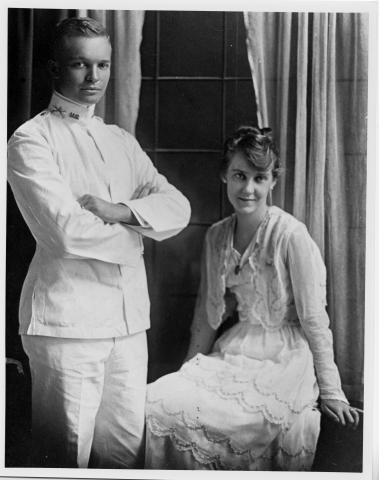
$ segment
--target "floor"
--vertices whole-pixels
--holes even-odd
[[[29,373],[20,374],[15,365],[7,365],[6,406],[6,434],[5,467],[26,467],[30,466],[28,461],[30,448],[30,382]],[[362,472],[362,456],[363,418],[361,418],[360,425],[356,431],[345,429],[335,424],[323,416],[321,423],[321,432],[313,468],[314,471],[325,472]]]

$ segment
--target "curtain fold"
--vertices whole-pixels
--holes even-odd
[[[144,11],[112,10],[79,10],[78,15],[83,16],[88,16],[96,19],[106,26],[111,36],[112,46],[112,74],[108,89],[104,97],[97,107],[96,113],[105,118],[106,122],[114,122],[134,135],[138,114],[141,83],[141,70],[140,49],[144,19]]]
[[[293,196],[293,214],[300,220],[305,222],[306,216],[306,182],[307,174],[305,161],[296,161],[296,159],[306,159],[307,149],[306,142],[302,141],[307,138],[307,93],[308,71],[307,67],[308,45],[308,15],[304,13],[299,13],[299,20],[297,54],[296,78],[297,92],[296,112],[295,123],[296,127],[295,132],[295,152],[294,173]]]
[[[266,13],[244,12],[248,56],[257,99],[259,127],[269,126],[273,128],[286,174],[281,180],[281,188],[274,193],[274,202],[305,222],[323,254],[328,272],[328,306],[335,343],[336,360],[340,370],[345,391],[350,400],[363,401],[365,238],[365,211],[368,53],[368,15],[359,13]]]

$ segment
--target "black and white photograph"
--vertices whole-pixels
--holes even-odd
[[[3,337],[4,359],[1,476],[83,478],[211,478],[224,477],[276,478],[288,471],[300,478],[373,479],[375,420],[374,384],[375,340],[374,312],[375,140],[377,93],[377,2],[285,2],[179,6],[160,4],[147,8],[130,3],[104,4],[53,5],[11,4],[2,10],[7,38],[4,119],[8,144],[4,156],[4,240]]]

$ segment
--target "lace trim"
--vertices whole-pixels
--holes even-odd
[[[249,449],[241,450],[233,446],[231,439],[221,434],[210,433],[206,426],[199,423],[195,426],[195,422],[190,422],[185,419],[185,415],[183,411],[179,412],[179,416],[171,414],[164,408],[161,409],[169,416],[180,417],[181,423],[189,430],[195,432],[201,431],[208,442],[218,445],[224,445],[228,451],[239,457],[241,456],[248,455],[254,459]],[[162,425],[155,419],[153,415],[148,415],[147,418],[152,431],[157,434],[160,433],[160,436],[166,436],[176,431],[175,427],[167,427]]]
[[[287,293],[291,290],[288,282],[281,286],[278,269],[275,265],[274,258],[275,239],[270,241],[268,246],[263,246],[263,239],[272,213],[269,209],[259,228],[257,237],[248,261],[251,268],[250,279],[253,295],[249,295],[247,302],[239,298],[239,307],[245,306],[249,309],[264,328],[269,331],[275,331],[282,327],[286,319],[286,315],[289,305],[289,299]],[[224,222],[214,242],[214,246],[221,258],[217,274],[220,281],[220,291],[210,290],[209,300],[219,322],[222,312],[219,301],[223,307],[223,296],[227,282],[227,264],[231,254],[232,236],[236,217],[232,216],[228,222]],[[272,235],[276,236],[282,233],[275,226]]]
[[[254,295],[249,296],[253,301],[248,304],[251,309],[254,313],[254,318],[257,318],[267,331],[273,331],[281,328],[286,316],[286,312],[288,307],[280,288],[278,270],[275,266],[273,258],[265,262],[271,266],[270,278],[266,281],[262,266],[259,261],[259,257],[262,251],[262,245],[259,245],[254,251],[251,261],[252,266],[255,272],[252,276],[252,280]],[[268,322],[268,318],[272,318],[272,322]],[[264,287],[268,288],[267,293]],[[266,299],[268,304],[266,304]]]
[[[225,435],[218,433],[210,433],[206,426],[195,420],[188,417],[182,409],[176,412],[171,412],[165,407],[163,399],[158,399],[160,400],[147,402],[150,404],[158,404],[164,413],[168,416],[175,417],[179,423],[183,424],[188,430],[195,431],[202,431],[205,437],[209,442],[220,445],[225,444],[229,450],[235,455],[240,456],[248,454],[251,456],[251,451],[248,449],[241,450],[234,446],[231,439]],[[158,429],[162,430],[165,427],[160,427],[157,420],[152,415],[148,415],[150,422],[155,424]],[[174,430],[176,429],[173,427],[166,427],[167,432]]]
[[[268,398],[273,398],[279,403],[285,407],[294,414],[300,414],[307,408],[313,405],[314,401],[304,404],[301,408],[296,408],[287,401],[279,397],[278,392],[268,392],[259,387],[257,383],[257,379],[238,379],[236,374],[232,374],[229,372],[216,372],[212,375],[215,379],[213,387],[209,378],[205,379],[192,375],[189,370],[189,364],[195,362],[197,357],[185,364],[179,372],[185,378],[194,382],[196,386],[201,387],[210,392],[211,392],[224,399],[234,398],[246,411],[251,412],[261,411],[264,415],[266,419],[273,423],[283,423],[284,415],[278,417],[269,412],[267,404],[253,405],[246,400],[246,389],[233,392],[226,392],[223,387],[225,380],[231,381],[235,384],[248,385],[252,386],[258,394]],[[196,366],[207,372],[213,372],[213,369],[207,369],[197,361]]]
[[[279,416],[275,415],[271,412],[267,403],[262,400],[262,403],[253,405],[246,400],[246,394],[244,391],[232,392],[228,392],[224,391],[222,386],[211,386],[206,384],[203,380],[199,380],[189,375],[183,375],[189,379],[194,380],[196,386],[201,387],[210,392],[224,399],[234,399],[243,409],[249,413],[255,413],[260,412],[271,423],[287,426],[289,424],[285,414]],[[289,410],[296,414],[301,413],[305,408],[305,407],[297,411],[291,408],[286,405]],[[266,395],[257,391],[260,394],[268,397],[271,395]],[[278,400],[272,395],[279,402],[284,404],[285,403]]]
[[[212,465],[219,470],[252,470],[252,464],[256,464],[255,469],[261,468],[262,464],[257,465],[257,462],[262,461],[269,463],[282,453],[287,459],[294,459],[302,457],[314,459],[315,451],[301,447],[298,452],[291,454],[282,447],[278,447],[272,455],[263,454],[255,457],[249,449],[237,452],[232,447],[232,451],[235,455],[248,457],[244,461],[249,467],[248,469],[238,465],[236,466],[224,463],[219,454],[211,454],[199,446],[196,442],[190,441],[186,441],[180,438],[177,433],[175,427],[166,427],[156,420],[153,415],[148,415],[146,419],[147,426],[151,433],[159,437],[169,437],[175,447],[179,451],[190,451],[195,461],[202,465]],[[201,429],[204,433],[207,439],[212,443],[221,443],[220,440],[213,441],[211,436],[204,425],[200,425],[196,428]],[[231,440],[225,436],[223,436],[222,444],[225,442],[228,447],[231,447]],[[306,470],[310,469],[309,461],[298,469]],[[188,425],[184,421],[185,426],[193,431],[194,427]],[[184,412],[179,412],[183,418],[184,420]]]
[[[147,416],[147,427],[150,429],[151,433],[159,437],[164,437],[168,436],[177,450],[180,451],[190,451],[195,461],[202,465],[208,465],[213,464],[216,470],[226,470],[235,469],[242,470],[242,467],[238,468],[228,468],[221,460],[220,455],[213,455],[200,448],[195,442],[184,441],[178,437],[174,428],[168,429],[161,428],[158,424],[153,425],[151,417]]]

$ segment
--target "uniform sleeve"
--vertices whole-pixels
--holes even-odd
[[[290,235],[288,245],[288,263],[297,313],[302,327],[309,343],[313,356],[320,392],[321,399],[338,399],[348,403],[342,389],[338,370],[334,361],[332,333],[329,327],[329,318],[325,309],[326,303],[326,269],[319,250],[304,225],[300,224]]]
[[[124,202],[133,212],[135,216],[141,225],[141,227],[130,227],[140,233],[156,240],[162,240],[175,235],[188,225],[190,217],[191,211],[189,202],[186,197],[167,181],[165,177],[157,171],[147,154],[142,149],[135,138],[125,132],[125,141],[131,144],[132,152],[132,157],[136,167],[138,185],[142,185],[150,182],[156,187],[157,192],[143,198],[131,200]]]
[[[118,224],[107,224],[90,212],[81,208],[61,174],[50,146],[42,131],[28,127],[18,131],[12,136],[8,144],[8,180],[21,213],[37,243],[53,255],[71,258],[90,258],[117,264],[135,265],[140,255],[140,240],[136,233]]]

